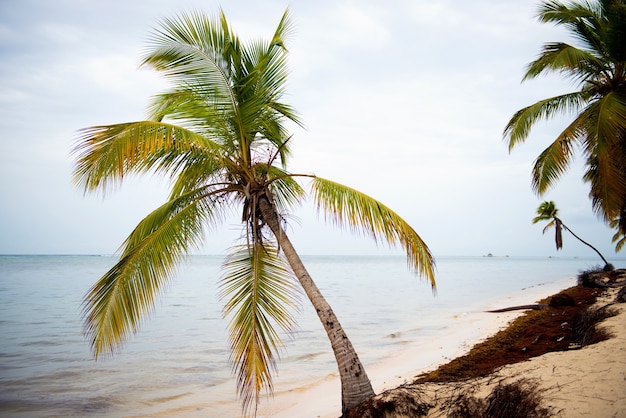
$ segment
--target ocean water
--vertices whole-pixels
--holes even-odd
[[[240,408],[230,364],[227,337],[227,321],[222,318],[222,303],[216,296],[222,256],[194,256],[183,266],[137,334],[113,357],[94,360],[82,331],[81,301],[90,286],[113,265],[116,259],[109,256],[0,256],[0,415],[8,417],[111,417],[178,416],[181,410],[188,416],[215,417],[240,417]],[[515,302],[529,303],[575,284],[575,276],[582,270],[599,265],[595,258],[442,257],[437,258],[437,295],[432,294],[429,284],[409,273],[403,257],[305,256],[303,261],[345,328],[366,368],[373,367],[401,351],[412,350],[425,368],[454,353],[459,347],[450,347],[444,341],[462,342],[480,337],[484,329],[480,323],[464,320],[478,313]],[[303,295],[300,309],[296,314],[298,325],[291,336],[286,336],[275,382],[277,392],[289,392],[322,380],[335,372],[336,367],[329,344],[314,312]]]

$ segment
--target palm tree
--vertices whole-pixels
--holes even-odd
[[[313,200],[330,221],[405,249],[410,269],[428,279],[434,289],[434,260],[425,243],[408,223],[382,203],[356,190],[314,175],[289,173],[290,138],[284,124],[289,121],[301,124],[297,113],[282,100],[287,77],[285,42],[292,28],[287,10],[271,39],[243,44],[230,28],[222,11],[216,20],[197,12],[165,20],[153,35],[142,64],[156,69],[172,82],[172,89],[153,98],[147,120],[83,129],[75,145],[74,183],[86,192],[105,192],[132,173],[164,173],[173,179],[168,200],[140,221],[121,247],[119,260],[90,290],[84,300],[85,330],[96,357],[113,353],[134,332],[185,256],[202,245],[206,231],[217,227],[233,209],[240,211],[243,230],[242,240],[226,257],[220,288],[221,298],[227,298],[223,314],[229,317],[231,357],[244,412],[256,411],[261,391],[271,392],[277,350],[281,347],[280,330],[289,332],[294,322],[291,309],[297,292],[295,277],[313,305],[329,337],[338,366],[342,389],[342,409],[344,413],[375,392],[359,359],[333,311],[312,280],[284,230],[284,216],[308,195],[297,179],[309,181]]]
[[[509,150],[527,139],[532,127],[541,119],[549,119],[559,114],[575,114],[574,119],[536,159],[532,172],[532,187],[539,195],[543,195],[567,169],[574,154],[574,147],[578,146],[585,158],[586,168],[583,179],[590,184],[590,196],[594,211],[609,225],[612,221],[619,234],[626,234],[626,41],[626,3],[622,0],[601,0],[593,3],[584,1],[565,4],[555,0],[542,2],[537,16],[541,22],[564,26],[581,45],[577,47],[561,42],[546,43],[540,56],[528,66],[523,82],[548,72],[558,72],[580,86],[579,90],[542,100],[516,112],[505,127],[504,136],[508,141]]]
[[[559,250],[563,247],[562,232],[563,229],[571,233],[575,238],[595,251],[605,263],[605,267],[604,268],[606,271],[613,270],[613,266],[609,263],[597,249],[587,242],[583,240],[567,227],[558,216],[558,209],[553,201],[544,201],[539,206],[537,210],[537,216],[532,220],[533,224],[543,221],[549,221],[542,231],[544,233],[553,226],[555,229],[555,239],[556,249]]]

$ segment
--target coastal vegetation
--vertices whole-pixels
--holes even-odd
[[[416,383],[461,381],[465,379],[487,375],[497,368],[505,365],[523,361],[549,352],[570,350],[573,346],[580,347],[584,334],[583,327],[573,326],[586,310],[592,306],[602,291],[597,288],[578,285],[560,292],[558,298],[566,297],[571,299],[572,303],[555,306],[550,306],[550,302],[553,297],[539,301],[537,305],[545,305],[545,309],[529,310],[511,322],[507,327],[473,347],[466,355],[458,357],[437,369],[417,377]],[[587,344],[592,340],[586,339]],[[594,343],[604,339],[597,339]],[[567,328],[561,325],[568,324]]]
[[[558,115],[574,115],[573,119],[549,146],[537,157],[532,170],[532,188],[542,196],[561,176],[569,168],[577,146],[584,157],[586,169],[582,179],[589,184],[592,208],[610,227],[616,230],[613,240],[618,251],[622,248],[626,231],[626,41],[626,4],[621,0],[602,0],[591,2],[584,1],[567,3],[553,0],[540,3],[538,18],[542,23],[552,23],[566,29],[577,42],[578,46],[562,42],[550,42],[545,44],[539,57],[528,65],[523,81],[530,80],[547,73],[558,73],[579,86],[578,90],[539,101],[516,112],[505,127],[504,134],[510,150],[526,140],[533,126],[542,119],[550,119]]]
[[[464,392],[454,400],[448,414],[448,418],[509,418],[513,417],[536,418],[547,418],[555,416],[553,412],[541,405],[542,399],[542,392],[537,382],[529,379],[522,379],[511,383],[499,383],[487,397],[483,399]]]
[[[350,187],[308,173],[300,174],[288,171],[292,137],[285,127],[288,122],[302,125],[294,108],[282,101],[287,81],[287,41],[293,28],[287,10],[271,39],[244,43],[234,34],[223,13],[216,19],[197,12],[165,20],[153,34],[141,65],[155,69],[171,82],[171,89],[155,97],[149,107],[147,120],[83,128],[73,150],[76,157],[73,180],[86,192],[106,192],[132,174],[163,174],[172,178],[168,200],[141,220],[121,246],[119,261],[90,289],[84,300],[85,331],[96,357],[113,354],[136,330],[187,255],[202,246],[203,241],[235,211],[241,214],[242,236],[240,243],[232,248],[225,260],[220,291],[225,302],[224,313],[229,319],[231,354],[244,413],[255,413],[262,390],[270,393],[282,332],[289,333],[294,325],[293,311],[300,291],[294,276],[314,307],[329,338],[338,365],[342,390],[342,409],[344,413],[374,393],[365,370],[335,314],[311,278],[285,231],[286,215],[309,195],[332,223],[405,249],[410,270],[426,278],[434,288],[434,260],[426,244],[409,224],[384,204]],[[310,194],[298,180],[308,181]]]

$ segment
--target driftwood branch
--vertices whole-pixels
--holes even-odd
[[[531,309],[534,310],[541,310],[546,308],[550,305],[546,304],[531,304],[527,305],[521,305],[504,308],[493,310],[489,310],[485,312],[493,313],[508,312],[508,311],[523,310]]]

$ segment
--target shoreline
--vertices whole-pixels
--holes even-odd
[[[452,327],[445,337],[436,341],[413,341],[408,345],[373,364],[365,365],[374,390],[378,394],[411,382],[420,374],[435,369],[441,365],[465,354],[475,345],[503,329],[516,318],[523,315],[524,311],[517,311],[498,313],[486,313],[490,309],[532,303],[553,295],[576,284],[577,278],[572,277],[565,279],[521,289],[519,294],[500,299],[485,306],[481,311],[471,312],[461,312],[454,316],[462,323]],[[273,396],[262,400],[257,413],[257,418],[338,418],[341,414],[340,380],[337,373],[334,372],[314,382],[291,389],[280,389],[279,383]],[[466,330],[459,335],[459,329]]]
[[[426,416],[436,418],[446,416],[451,404],[462,393],[484,400],[497,386],[525,382],[536,386],[536,392],[540,397],[539,405],[553,417],[566,418],[607,417],[626,417],[626,303],[614,303],[619,288],[605,288],[590,307],[599,310],[609,306],[616,312],[600,322],[599,327],[611,334],[607,339],[578,348],[561,351],[552,351],[515,363],[506,364],[483,376],[457,381],[414,383],[401,388],[421,395],[423,400],[433,405]]]

